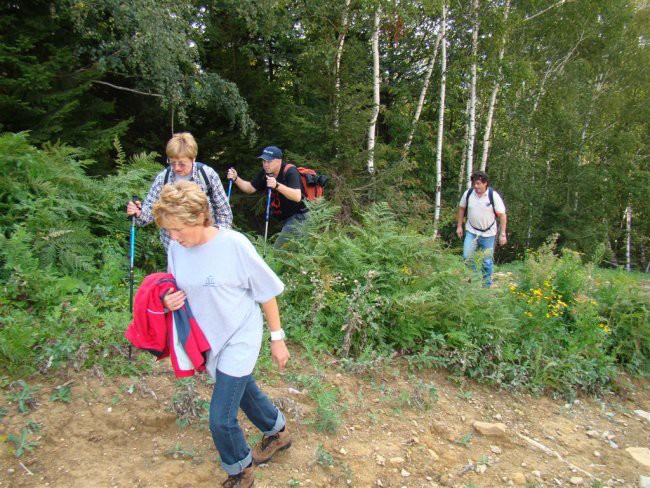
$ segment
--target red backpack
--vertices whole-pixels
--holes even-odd
[[[310,201],[324,196],[324,189],[328,181],[328,177],[318,174],[312,169],[304,167],[296,167],[300,175],[301,183],[301,189],[303,197]],[[288,167],[295,167],[295,165],[286,162],[284,172],[286,172]]]

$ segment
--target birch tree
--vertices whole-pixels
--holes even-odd
[[[436,161],[436,184],[435,201],[434,224],[434,238],[438,237],[438,229],[440,218],[442,183],[442,153],[443,145],[445,104],[447,66],[446,37],[447,11],[446,2],[443,2],[442,13],[442,22],[440,35],[441,43],[441,71],[440,94],[438,121]]]
[[[426,97],[437,55],[439,46],[440,45],[442,33],[440,31],[437,36],[431,57],[427,69],[424,81],[411,125],[409,135],[402,151],[402,159],[406,159],[408,155],[422,110]]]
[[[379,69],[380,65],[379,60],[379,31],[381,11],[381,7],[379,5],[375,11],[374,20],[374,25],[372,37],[373,69],[373,103],[372,114],[368,132],[368,149],[367,170],[369,174],[374,174],[375,170],[374,159],[374,154],[376,131],[376,125],[379,113],[380,105],[380,79],[381,75]]]
[[[506,34],[504,33],[498,55],[498,69],[495,81],[490,98],[484,133],[480,169],[482,171],[486,171],[488,156],[491,140],[491,135],[495,108],[496,106],[498,93],[500,89],[501,80],[503,67],[502,64],[505,52],[506,38]],[[504,24],[507,24],[510,7],[510,0],[506,0],[506,3],[504,7]]]
[[[341,31],[339,34],[337,42],[337,47],[335,59],[335,76],[334,99],[334,113],[333,126],[336,132],[338,131],[340,120],[340,116],[339,97],[341,85],[340,70],[340,66],[346,34],[347,34],[349,18],[349,9],[351,0],[346,0],[344,10],[342,16],[342,22]]]
[[[626,231],[626,271],[629,272],[631,271],[632,249],[632,208],[629,204],[625,209]]]
[[[473,20],[472,37],[471,58],[472,58],[470,71],[471,71],[469,106],[468,120],[469,122],[467,151],[466,158],[466,169],[467,167],[466,182],[468,188],[471,184],[471,174],[473,170],[474,147],[476,128],[476,96],[477,74],[479,18],[478,14],[479,6],[479,0],[473,0],[472,7]]]

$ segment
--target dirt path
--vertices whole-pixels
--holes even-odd
[[[637,462],[625,449],[629,447],[650,447],[650,422],[633,412],[637,410],[650,411],[650,383],[628,383],[625,396],[606,395],[604,399],[581,398],[575,403],[504,392],[449,377],[444,370],[409,372],[401,359],[358,372],[344,371],[335,360],[325,360],[315,369],[306,360],[294,359],[291,369],[282,376],[270,369],[259,374],[261,386],[286,409],[294,437],[293,447],[256,471],[256,487],[312,486],[317,487],[422,487],[451,486],[463,487],[532,486],[638,486],[640,475],[650,476],[650,469]],[[39,387],[35,409],[26,414],[18,413],[17,404],[2,396],[0,405],[6,412],[0,426],[0,487],[215,487],[223,477],[205,420],[181,428],[175,414],[169,411],[176,385],[167,363],[155,367],[155,373],[141,378],[106,378],[90,372],[30,378],[28,384]],[[6,437],[29,428],[35,430],[26,437],[36,445],[17,459],[12,452],[14,446]],[[474,420],[505,424],[505,433],[489,436],[481,434],[473,427]],[[51,400],[56,387],[68,383],[71,403]],[[203,400],[209,399],[210,386],[201,378],[196,389]],[[335,425],[341,420],[336,434],[320,433],[317,429]],[[251,442],[256,442],[260,436],[244,421]],[[532,446],[537,441],[564,459]],[[334,407],[323,403],[335,393],[339,395]],[[318,409],[317,399],[325,408]]]

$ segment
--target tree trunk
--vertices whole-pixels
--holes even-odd
[[[470,90],[470,108],[468,116],[469,122],[468,142],[466,163],[467,169],[467,182],[468,188],[471,184],[470,176],[473,171],[474,145],[476,128],[476,123],[475,119],[476,113],[476,96],[477,74],[478,50],[478,42],[479,20],[478,14],[479,4],[479,0],[473,0],[472,6],[473,16],[472,49],[471,77]]]
[[[424,103],[430,82],[437,55],[438,49],[442,35],[440,31],[436,38],[436,40],[427,70],[424,82],[421,91],[417,107],[413,119],[410,132],[407,140],[403,148],[402,155],[402,159],[406,159],[408,155],[414,136]]]
[[[626,221],[626,271],[629,272],[631,271],[632,239],[632,208],[629,204],[625,209]]]
[[[333,124],[335,131],[338,131],[340,120],[340,115],[339,98],[341,81],[340,83],[340,66],[344,44],[348,26],[348,17],[351,0],[346,0],[345,6],[342,18],[342,25],[341,32],[338,37],[337,48],[335,59],[335,79],[334,102],[334,117]]]
[[[375,136],[377,119],[379,114],[380,104],[380,82],[379,59],[379,32],[381,8],[378,5],[374,18],[374,26],[372,38],[373,64],[373,109],[368,134],[368,151],[367,170],[370,174],[374,174],[375,170],[374,161]]]
[[[466,161],[465,159],[467,151],[469,134],[469,122],[466,118],[465,127],[465,132],[463,149],[460,164],[459,172],[458,189],[458,193],[461,194],[466,189],[470,187],[465,180],[465,171]],[[468,96],[466,105],[466,109],[465,113],[469,113],[470,100]],[[464,183],[465,187],[463,188]]]
[[[446,2],[443,2],[442,19],[442,24],[440,37],[441,43],[441,80],[440,91],[439,114],[437,140],[436,169],[436,186],[435,199],[434,228],[433,233],[434,239],[438,237],[438,228],[440,219],[441,201],[442,167],[442,152],[443,146],[444,124],[446,85],[447,54],[446,51],[446,23],[447,9]]]
[[[491,142],[491,133],[494,113],[496,105],[498,92],[499,92],[502,73],[502,62],[505,54],[506,34],[504,33],[501,41],[501,45],[498,56],[498,70],[494,86],[491,94],[488,111],[485,130],[483,140],[482,154],[480,168],[481,171],[486,171],[490,144]],[[504,24],[507,23],[510,6],[510,0],[507,0],[504,8]]]

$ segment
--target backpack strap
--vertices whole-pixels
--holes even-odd
[[[494,204],[494,200],[493,191],[492,187],[488,187],[488,197],[493,211],[495,216],[495,219],[491,225],[487,229],[482,229],[472,226],[475,229],[481,232],[485,232],[489,230],[497,221],[497,215]],[[466,204],[464,210],[464,215],[466,219],[467,217],[468,208],[469,202],[469,198],[474,189],[471,186],[467,193],[465,201]],[[497,226],[498,228],[498,223]]]
[[[488,187],[488,194],[489,200],[491,204],[495,217],[495,219],[497,218],[497,214],[495,208],[494,200],[493,191],[492,187]]]
[[[467,218],[468,208],[469,202],[469,198],[471,194],[473,191],[473,187],[470,187],[467,192],[465,200],[466,206],[465,204],[464,211],[464,217]]]
[[[196,162],[196,164],[203,182],[206,189],[206,194],[210,200],[213,192],[213,189],[211,185],[205,170],[205,164],[200,162]]]
[[[292,167],[297,169],[297,168],[294,164],[287,162],[283,162],[282,165],[280,173],[284,176],[285,176],[287,170]],[[299,176],[301,195],[301,199],[304,198],[305,194],[305,190],[303,186],[303,178],[299,171]]]
[[[168,166],[166,169],[164,178],[163,185],[166,185],[169,181],[171,170],[171,166]]]

